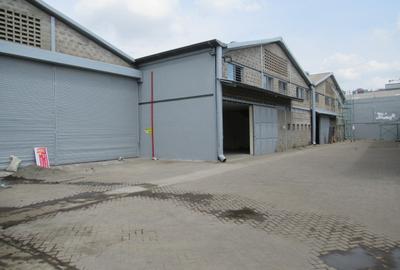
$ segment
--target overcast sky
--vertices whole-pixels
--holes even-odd
[[[44,0],[51,5],[121,49],[136,58],[146,55],[201,41],[217,38],[224,42],[254,40],[282,36],[303,69],[311,73],[330,71],[334,72],[343,89],[347,91],[360,87],[370,89],[381,88],[390,79],[400,78],[400,0],[302,0],[129,0]]]

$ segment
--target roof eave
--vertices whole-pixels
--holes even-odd
[[[93,40],[101,46],[109,50],[127,62],[131,64],[135,63],[135,59],[130,56],[117,48],[103,39],[86,28],[78,23],[59,11],[55,9],[43,1],[41,0],[27,0],[28,2],[42,10],[48,13],[69,26],[83,35],[92,40]]]
[[[219,47],[226,47],[226,44],[216,39],[206,41],[202,42],[193,44],[187,46],[181,47],[175,49],[169,50],[154,54],[146,56],[139,58],[136,59],[136,64],[139,65],[164,59],[167,58],[176,56],[201,50],[203,49]]]

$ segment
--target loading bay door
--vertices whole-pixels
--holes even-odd
[[[253,116],[254,130],[253,134],[254,152],[255,155],[261,155],[270,153],[274,153],[276,150],[278,139],[278,116],[277,109],[268,107],[259,106],[253,105]]]

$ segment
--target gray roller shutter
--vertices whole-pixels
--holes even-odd
[[[135,80],[120,76],[97,72],[58,66],[3,56],[0,57],[0,168],[6,168],[9,155],[15,155],[22,159],[25,165],[34,162],[33,146],[48,146],[51,164],[59,164],[106,160],[122,157],[138,157],[138,95],[137,84]]]
[[[278,138],[278,116],[277,109],[273,108],[258,106],[253,106],[254,136],[254,151],[255,155],[260,155],[265,154],[272,153],[276,151],[277,142]]]
[[[326,117],[320,116],[320,120],[319,127],[320,128],[319,135],[319,140],[320,144],[325,144],[329,143],[329,135],[330,121],[328,117]]]
[[[15,155],[22,159],[25,164],[32,162],[34,157],[33,151],[33,147],[43,145],[47,146],[50,154],[50,159],[54,161],[55,155],[55,135],[54,130],[55,126],[54,105],[53,72],[53,68],[48,65],[40,65],[30,62],[18,60],[12,58],[0,56],[0,168],[4,168],[8,165],[10,155]]]
[[[114,159],[120,157],[134,157],[138,155],[138,93],[135,87],[135,81],[131,79],[117,76],[69,68],[57,67],[56,72],[57,134],[56,140],[57,163],[66,163]]]

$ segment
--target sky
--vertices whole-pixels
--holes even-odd
[[[216,38],[224,42],[256,40],[281,36],[304,70],[310,73],[333,71],[343,90],[350,91],[359,88],[372,89],[383,88],[389,79],[400,79],[400,0],[394,0],[232,0],[44,0],[49,4],[125,52],[136,58],[190,44]]]

